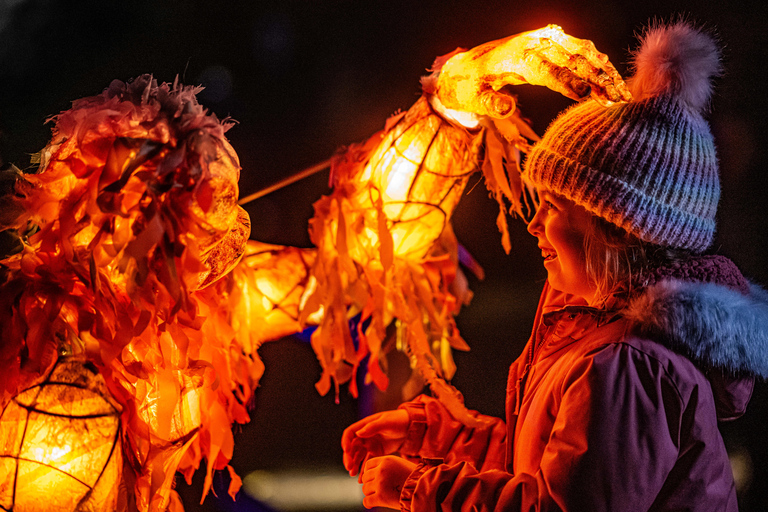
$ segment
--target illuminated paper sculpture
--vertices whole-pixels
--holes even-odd
[[[457,268],[455,242],[449,221],[470,176],[476,169],[482,136],[447,121],[431,107],[427,98],[423,97],[409,111],[390,120],[385,129],[361,146],[354,146],[338,157],[332,167],[334,192],[315,204],[315,216],[310,222],[310,234],[319,254],[312,270],[312,288],[302,311],[304,320],[314,313],[323,313],[318,328],[313,334],[312,343],[325,371],[317,388],[323,394],[332,386],[349,381],[352,392],[356,393],[354,376],[361,361],[369,354],[368,379],[384,389],[388,382],[382,368],[387,327],[395,318],[409,334],[407,349],[428,380],[436,385],[441,367],[450,372],[453,365],[450,348],[467,349],[459,336],[453,318],[460,304],[450,290]],[[354,346],[348,320],[349,314],[361,312],[358,347]],[[433,344],[443,360],[434,360]]]
[[[245,351],[236,338],[228,299],[233,283],[221,278],[229,273],[245,250],[250,224],[246,212],[237,206],[239,167],[237,156],[223,135],[228,125],[207,114],[195,100],[196,88],[160,83],[145,75],[128,84],[115,82],[99,96],[79,100],[55,118],[54,139],[40,154],[40,170],[37,174],[18,175],[12,204],[17,215],[1,227],[18,231],[22,250],[3,261],[0,270],[0,323],[0,359],[5,369],[2,381],[3,406],[50,371],[62,351],[87,360],[102,375],[112,396],[121,407],[122,447],[129,471],[123,478],[133,486],[128,510],[181,510],[181,504],[172,489],[177,470],[190,479],[203,458],[207,459],[206,492],[214,470],[226,468],[233,451],[232,423],[249,421],[247,406],[262,370],[257,353]]]
[[[468,51],[458,51],[446,58],[442,66],[440,76],[435,78],[437,94],[440,100],[447,108],[465,111],[498,119],[508,117],[514,113],[516,104],[514,97],[504,88],[510,85],[528,84],[545,86],[570,98],[578,100],[590,95],[600,102],[607,105],[617,102],[631,100],[631,94],[618,73],[605,54],[598,51],[592,41],[576,38],[567,34],[558,25],[549,25],[540,29],[485,43]]]
[[[250,240],[247,245],[241,262],[227,278],[235,284],[230,292],[232,313],[232,327],[238,333],[237,337],[248,353],[254,353],[262,343],[279,339],[302,330],[304,326],[299,320],[301,313],[301,303],[310,279],[310,271],[316,260],[316,250],[267,244]]]
[[[523,216],[527,197],[520,173],[521,155],[537,137],[520,115],[513,97],[504,87],[524,83],[544,85],[576,99],[591,95],[606,103],[628,100],[630,96],[615,69],[590,41],[573,38],[552,24],[544,28],[482,45],[469,51],[459,50],[436,61],[432,75],[423,79],[424,96],[405,113],[391,118],[382,132],[341,154],[332,164],[333,193],[317,202],[309,231],[318,253],[301,319],[306,322],[313,314],[321,317],[318,329],[313,333],[312,343],[324,370],[317,389],[323,394],[347,381],[353,394],[357,393],[354,377],[361,362],[369,356],[367,378],[383,389],[387,384],[384,365],[386,327],[394,320],[398,328],[400,346],[432,390],[456,417],[470,425],[477,421],[464,409],[459,393],[445,382],[455,371],[451,349],[467,349],[452,318],[470,295],[459,291],[458,247],[449,221],[471,174],[481,169],[488,188],[499,204],[498,224],[506,252],[511,250],[506,221],[509,209]],[[349,329],[349,315],[360,312],[357,347]]]

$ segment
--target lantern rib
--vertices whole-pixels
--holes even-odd
[[[420,119],[417,118],[412,120],[411,124],[406,127],[402,129],[402,132],[394,139],[396,140],[403,136],[406,132],[415,126]],[[390,130],[394,130],[402,123],[404,123],[406,118],[407,118],[407,114],[397,122]],[[394,144],[395,140],[391,143]]]
[[[90,494],[93,490],[93,488],[97,486],[106,469],[110,462],[112,457],[114,454],[117,443],[120,437],[120,430],[121,432],[119,421],[118,423],[118,427],[116,430],[111,449],[109,455],[106,460],[107,462],[103,464],[100,472],[94,483],[94,486],[89,488],[89,490],[78,503],[78,510],[84,501],[90,498]]]
[[[280,306],[276,304],[275,305],[272,310],[273,311],[279,311],[284,314],[293,321],[298,321],[298,316],[293,314],[285,309],[281,306]]]
[[[425,162],[430,150],[433,145],[443,126],[442,122],[433,135],[424,152],[420,161],[413,179],[409,187],[408,192],[406,197],[410,197],[413,190],[420,175],[424,169]],[[405,158],[404,154],[402,158]]]
[[[24,445],[26,435],[29,423],[29,415],[28,413],[24,423],[24,429],[19,445],[19,451],[16,456],[14,460],[21,460],[19,456],[22,448]],[[12,508],[15,507],[15,502],[18,480],[18,476],[19,466],[18,461],[15,466],[14,479],[12,498]],[[42,391],[42,387],[39,387],[36,395],[34,401],[36,402],[39,396]]]
[[[429,173],[436,176],[447,178],[454,178],[456,179],[461,178],[468,177],[475,173],[478,169],[478,165],[476,163],[475,165],[469,166],[470,170],[458,174],[454,173],[446,174],[438,172],[434,170],[428,170]],[[431,142],[425,153],[425,161],[429,150],[439,134],[441,129],[445,126],[452,126],[442,122],[438,129],[435,133]]]
[[[39,384],[30,387],[17,394],[17,396],[37,387],[38,389],[38,394],[35,398],[35,402],[39,394],[42,390],[43,386],[53,385],[70,387],[81,390],[86,389],[81,384],[69,382],[53,381],[46,381],[41,384]],[[104,412],[104,414],[95,416],[89,415],[80,416],[66,415],[62,415],[65,417],[87,418],[94,417],[101,417],[111,415]],[[21,403],[19,403],[17,398],[14,398],[14,402],[21,407],[30,410],[34,409],[34,406],[25,405]],[[34,412],[38,412],[44,414],[57,415],[57,413],[52,413],[45,411],[40,411],[35,409]],[[111,403],[107,402],[116,414],[120,412]],[[98,395],[102,395],[98,391],[88,390]]]
[[[93,487],[71,474],[56,467],[46,463],[24,457],[19,456],[15,457],[8,455],[0,455],[0,458],[10,458],[16,460],[17,462],[20,461],[30,462],[56,471],[65,475],[69,477],[91,490],[93,489]],[[15,508],[15,483],[14,486],[14,490],[13,505]],[[17,472],[18,470],[18,464],[16,464]]]
[[[168,441],[164,443],[157,443],[156,446],[163,450],[174,447],[182,447],[188,442],[196,435],[198,435],[201,429],[200,427],[196,427],[187,434],[172,441]]]
[[[293,286],[288,293],[284,294],[284,297],[279,301],[274,302],[273,311],[278,310],[284,312],[288,316],[294,320],[298,320],[298,318],[291,314],[284,308],[283,303],[297,290],[304,286],[306,282],[300,282]]]
[[[37,409],[33,406],[24,405],[16,402],[18,406],[30,412],[38,413],[42,415],[70,419],[95,419],[107,417],[117,417],[117,412],[115,409],[113,413],[106,413],[82,415],[67,414],[61,413],[56,413]]]
[[[420,119],[417,118],[412,120],[410,125],[403,127],[399,126],[405,122],[408,116],[407,115],[398,120],[397,122],[388,132],[386,135],[397,130],[398,128],[402,128],[401,129],[400,133],[396,135],[390,143],[388,148],[394,148],[398,155],[399,156],[409,161],[409,159],[403,155],[401,151],[397,147],[397,142],[404,137],[407,132],[416,126]],[[414,182],[418,173],[418,169],[414,179]],[[367,164],[370,165],[370,160]]]
[[[395,205],[399,204],[408,205],[415,205],[428,206],[433,208],[439,211],[446,217],[448,216],[447,212],[441,207],[442,200],[436,204],[423,201],[418,201],[407,200],[403,201],[393,201],[388,204]],[[428,212],[414,217],[410,217],[406,219],[403,219],[398,216],[398,219],[393,219],[390,221],[394,224],[409,222],[421,219],[425,217],[432,212]]]
[[[447,191],[446,192],[441,200],[440,205],[444,201],[445,201],[448,196],[455,188],[459,186],[458,184],[458,180],[457,180],[452,183],[451,188]],[[458,193],[460,197],[462,193],[464,189],[465,189],[468,182],[468,178],[466,182],[462,185],[461,184],[461,189]]]
[[[477,172],[477,166],[473,166],[469,171],[457,174],[445,174],[437,172],[432,170],[426,171],[435,176],[446,178],[456,178],[456,179],[468,177]]]
[[[83,384],[72,382],[51,380],[47,380],[41,383],[31,386],[19,392],[17,396],[22,394],[25,392],[35,388],[41,388],[45,386],[53,385],[57,385],[71,387],[78,389],[93,391],[83,386]],[[93,392],[100,395],[102,394],[94,390]]]
[[[458,180],[454,180],[450,185],[450,187],[440,199],[437,203],[433,204],[433,205],[444,213],[447,218],[449,213],[445,211],[442,206],[445,201],[450,194],[458,185]]]

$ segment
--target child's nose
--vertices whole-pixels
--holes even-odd
[[[534,236],[538,236],[541,234],[542,226],[540,216],[541,209],[537,209],[536,213],[528,224],[527,230],[530,234]]]

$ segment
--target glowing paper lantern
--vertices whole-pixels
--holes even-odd
[[[417,261],[425,257],[445,228],[470,176],[476,169],[481,137],[473,136],[461,127],[448,122],[430,106],[427,97],[422,97],[409,111],[391,120],[386,131],[364,167],[351,174],[345,183],[340,175],[336,186],[351,187],[355,191],[347,195],[345,208],[350,256],[356,261],[366,263],[378,258],[381,250],[387,251],[390,237],[392,256]]]
[[[368,378],[384,388],[387,376],[379,363],[388,349],[386,327],[396,319],[399,342],[434,391],[459,419],[472,423],[456,392],[443,381],[454,373],[451,348],[466,348],[453,319],[468,293],[460,291],[456,241],[449,221],[471,173],[480,168],[500,206],[499,227],[505,232],[505,202],[516,202],[522,186],[506,168],[534,136],[511,105],[502,122],[448,113],[476,95],[478,85],[496,93],[500,83],[485,84],[497,61],[520,59],[495,49],[530,48],[496,43],[469,51],[486,55],[471,72],[443,70],[438,77],[470,76],[469,82],[431,89],[407,112],[391,119],[383,132],[334,160],[334,194],[318,201],[310,232],[317,249],[283,248],[250,242],[245,258],[233,269],[245,250],[250,227],[247,213],[236,205],[239,161],[223,134],[230,125],[208,115],[195,100],[196,88],[157,83],[146,75],[127,85],[116,81],[101,95],[75,102],[72,109],[57,116],[54,140],[40,153],[40,172],[19,179],[11,202],[18,215],[0,227],[37,231],[24,240],[23,251],[0,262],[9,272],[0,294],[0,362],[5,372],[0,381],[0,508],[15,511],[39,510],[43,498],[47,510],[112,510],[125,505],[116,488],[130,488],[133,509],[182,511],[182,504],[172,488],[177,469],[189,481],[204,457],[208,461],[203,495],[212,487],[212,470],[228,469],[232,475],[231,495],[240,485],[228,463],[233,454],[232,424],[248,422],[247,404],[264,368],[256,351],[260,343],[295,332],[310,323],[320,323],[311,340],[324,371],[317,388],[323,393],[346,381],[354,395],[357,366],[370,354]],[[569,47],[573,40],[555,30],[533,37],[536,55],[562,61],[560,47],[601,60],[591,43]],[[360,312],[358,345],[353,344],[348,319]],[[125,408],[122,452],[120,413],[106,387]],[[62,349],[89,360],[55,359]],[[123,485],[118,485],[123,456],[129,461]],[[610,96],[611,85],[596,73],[604,95]],[[498,96],[481,97],[484,107]],[[565,59],[564,66],[584,59]]]
[[[434,392],[459,419],[472,423],[455,390],[445,384],[455,370],[450,349],[467,349],[457,330],[453,317],[468,294],[456,295],[457,245],[449,221],[472,172],[481,170],[488,188],[499,204],[498,224],[506,252],[511,250],[506,219],[509,209],[524,216],[533,197],[520,176],[520,155],[537,137],[518,112],[515,99],[505,86],[525,83],[543,85],[576,99],[590,94],[605,104],[629,99],[629,93],[615,69],[590,41],[567,36],[558,26],[551,26],[481,45],[466,52],[458,51],[436,60],[432,75],[422,80],[424,94],[408,111],[389,120],[384,130],[361,145],[351,147],[332,163],[334,192],[316,203],[310,230],[313,242],[318,248],[318,260],[311,273],[317,288],[309,294],[303,316],[322,311],[324,316],[313,336],[313,346],[325,371],[317,388],[325,394],[333,383],[348,382],[354,395],[353,376],[361,360],[370,354],[368,377],[382,387],[388,383],[378,363],[384,353],[385,327],[394,319],[398,323],[399,343]],[[361,345],[355,348],[347,323],[348,311],[362,311]]]
[[[119,410],[107,390],[103,379],[91,366],[77,359],[62,359],[43,382],[20,393],[7,404],[0,417],[0,509],[18,512],[40,511],[42,506],[48,512],[116,509],[122,465],[122,454],[119,440],[120,436]]]
[[[75,101],[72,108],[56,116],[53,140],[39,153],[40,172],[17,176],[14,193],[8,197],[16,213],[0,226],[34,234],[20,241],[23,250],[0,262],[5,280],[0,285],[0,366],[5,370],[0,377],[1,408],[8,404],[2,426],[6,464],[0,479],[6,505],[21,511],[20,500],[40,499],[42,482],[16,479],[28,464],[54,464],[24,451],[30,430],[12,427],[17,420],[38,426],[41,417],[62,418],[37,406],[33,415],[26,412],[35,396],[27,388],[48,376],[61,350],[84,357],[99,369],[110,391],[125,412],[121,418],[123,457],[127,460],[124,487],[131,490],[131,510],[183,510],[172,488],[177,469],[189,479],[204,458],[208,459],[205,492],[209,489],[213,470],[226,468],[233,451],[232,422],[248,422],[247,404],[262,366],[256,355],[242,350],[230,325],[229,281],[220,283],[241,257],[250,229],[247,212],[237,206],[240,161],[224,136],[229,124],[207,113],[194,99],[198,88],[158,83],[147,74],[127,84],[115,80],[103,94]],[[49,476],[80,484],[86,491],[95,484],[67,465]],[[71,452],[74,440],[58,433],[52,457]],[[55,500],[95,500],[96,486],[85,499],[75,490],[63,492]],[[105,431],[89,417],[69,421],[93,432]],[[43,432],[34,446],[42,446]],[[98,510],[113,510],[99,503]]]
[[[275,340],[301,331],[303,327],[299,321],[302,298],[308,286],[310,270],[316,259],[316,250],[275,245],[249,240],[243,258],[232,274],[237,292],[233,291],[232,310],[232,324],[247,353],[254,354],[260,345],[264,342]],[[246,340],[250,340],[250,344],[246,344]]]
[[[429,96],[425,95],[406,112],[389,119],[384,130],[361,145],[352,146],[332,163],[334,192],[315,203],[315,216],[310,223],[311,239],[318,249],[300,319],[306,321],[316,314],[320,316],[318,329],[312,335],[312,345],[325,372],[316,386],[323,395],[341,383],[349,382],[352,395],[356,393],[355,373],[361,361],[370,354],[367,378],[383,390],[387,385],[384,356],[392,344],[385,345],[388,325],[396,319],[407,333],[407,351],[417,360],[416,364],[434,388],[446,385],[440,378],[454,369],[450,348],[463,349],[468,348],[458,334],[453,318],[464,299],[453,294],[452,289],[458,271],[457,246],[450,224],[450,218],[473,172],[477,171],[484,131],[478,125],[471,129],[447,119],[431,105]],[[358,312],[362,315],[358,326],[357,347],[349,328],[349,316]]]

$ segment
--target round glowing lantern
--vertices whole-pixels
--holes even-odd
[[[356,261],[366,265],[377,259],[380,251],[381,211],[386,219],[386,228],[391,238],[393,256],[412,261],[419,261],[427,255],[443,231],[464,190],[470,176],[477,168],[477,159],[482,139],[448,122],[432,108],[427,97],[423,97],[404,114],[391,120],[377,147],[372,152],[365,166],[350,176],[346,184],[351,185],[355,192],[347,194],[344,214],[348,233],[347,240],[350,256]],[[337,185],[345,185],[343,177]]]
[[[45,510],[49,512],[99,510],[116,510],[118,491],[122,465],[122,454],[120,444],[120,411],[106,387],[103,379],[92,366],[83,361],[65,357],[59,361],[44,381],[20,393],[10,400],[0,415],[0,509],[17,512]]]

